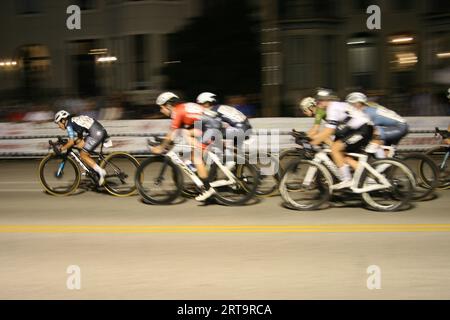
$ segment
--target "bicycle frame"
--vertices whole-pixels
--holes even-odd
[[[204,185],[200,178],[198,177],[180,157],[177,152],[171,150],[166,153],[166,157],[170,159],[175,165],[182,169],[182,170],[200,189]],[[213,188],[222,186],[233,185],[236,181],[234,176],[229,169],[222,164],[220,159],[217,155],[210,151],[207,151],[208,156],[220,169],[224,173],[228,179],[226,180],[219,180],[209,183]],[[162,170],[160,174],[161,175],[163,174],[166,166],[163,166]],[[186,147],[193,148],[192,146],[177,146],[180,147]]]
[[[354,193],[363,193],[378,190],[380,190],[391,187],[390,182],[380,173],[375,169],[367,162],[369,156],[355,153],[348,153],[347,155],[351,157],[358,158],[358,167],[355,171],[353,176],[352,185],[350,188]],[[328,155],[331,152],[328,148],[317,153],[314,157],[312,161],[317,163],[322,164],[332,172],[336,177],[340,176],[339,170],[335,163],[330,159]],[[380,183],[375,184],[368,186],[360,188],[358,186],[362,175],[365,169],[374,175],[374,176]],[[316,167],[310,167],[307,171],[305,178],[305,184],[308,185],[311,183],[315,176],[317,169]],[[334,184],[330,186],[331,191],[336,188],[337,184]]]

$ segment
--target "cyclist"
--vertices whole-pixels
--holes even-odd
[[[331,90],[325,89],[319,89],[315,97],[317,107],[326,109],[326,123],[325,128],[314,136],[311,142],[313,145],[317,145],[330,139],[334,135],[334,140],[331,144],[332,157],[334,161],[339,168],[341,175],[341,183],[335,186],[335,189],[349,188],[352,184],[352,177],[349,165],[356,169],[358,164],[355,160],[349,157],[344,157],[344,152],[358,152],[366,146],[370,142],[373,132],[373,126],[369,118],[363,112],[344,102],[339,102],[337,97]]]
[[[205,109],[197,103],[182,102],[178,96],[171,92],[164,92],[159,95],[156,100],[156,104],[160,106],[160,112],[172,119],[171,127],[162,144],[156,147],[151,148],[152,153],[159,154],[173,141],[179,129],[187,129],[189,134],[185,136],[196,150],[202,150],[205,146],[202,136],[203,131],[217,127],[216,120],[211,116],[205,115]],[[202,152],[192,152],[192,159],[197,169],[198,175],[202,181],[204,186],[204,190],[200,195],[196,197],[196,201],[204,201],[213,195],[216,191],[210,185],[208,178],[208,173],[202,157]],[[201,129],[195,124],[201,122]]]
[[[378,145],[387,145],[385,146],[397,145],[402,138],[408,134],[408,125],[405,119],[393,111],[386,108],[373,102],[369,102],[367,97],[365,94],[358,92],[352,92],[346,97],[346,101],[358,109],[363,111],[371,120],[375,127],[375,138],[372,142]],[[385,158],[384,149],[378,148],[375,155],[379,158]]]
[[[252,127],[247,117],[241,112],[235,108],[227,105],[222,105],[217,103],[217,97],[214,93],[208,92],[202,92],[196,99],[197,103],[203,106],[203,107],[216,113],[221,120],[222,121],[223,135],[227,140],[232,140],[235,147],[240,148],[245,140],[247,140],[251,134]],[[233,155],[227,147],[225,151],[226,155],[226,165],[229,170],[236,164],[231,159],[233,159]]]
[[[74,146],[80,150],[80,156],[84,163],[85,163],[98,173],[99,177],[98,185],[103,186],[106,171],[99,166],[91,157],[90,155],[108,136],[107,132],[103,126],[96,120],[86,115],[74,116],[64,110],[60,110],[55,114],[54,121],[58,125],[60,129],[67,131],[69,139],[67,143],[59,148],[61,152],[65,151]]]

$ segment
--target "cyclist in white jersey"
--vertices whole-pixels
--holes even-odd
[[[344,152],[359,152],[370,142],[373,132],[373,126],[369,118],[363,112],[344,102],[339,102],[337,97],[331,90],[323,89],[319,89],[315,97],[318,107],[326,108],[326,121],[325,128],[313,137],[311,144],[317,145],[330,139],[334,134],[335,138],[331,145],[332,158],[340,170],[342,182],[335,187],[338,189],[350,187],[352,183],[352,177],[349,165],[356,169],[357,165],[357,161],[349,157],[344,157]]]

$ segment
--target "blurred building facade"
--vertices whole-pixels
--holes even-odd
[[[166,35],[183,27],[189,18],[199,14],[200,0],[7,0],[3,0],[0,15],[0,90],[5,94],[19,90],[25,95],[34,96],[46,91],[56,95],[71,95],[86,96],[107,95],[116,92],[138,90],[157,90],[163,87],[164,81],[159,70],[165,64],[167,55]],[[66,13],[68,6],[76,4],[81,8],[81,30],[69,30],[66,26],[66,21],[70,14]]]
[[[262,35],[261,39],[263,68],[263,114],[272,116],[296,114],[295,106],[299,98],[312,93],[312,88],[325,87],[335,88],[342,96],[352,90],[363,90],[377,96],[390,98],[385,103],[406,114],[411,114],[411,95],[429,94],[433,91],[442,93],[442,98],[450,84],[450,0],[350,0],[346,1],[330,0],[286,0],[282,1],[270,0],[261,0]],[[369,30],[365,24],[369,16],[366,11],[369,6],[375,4],[381,8],[381,30]]]

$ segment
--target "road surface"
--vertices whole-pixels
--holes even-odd
[[[437,192],[437,199],[416,203],[410,210],[389,214],[377,213],[353,206],[340,205],[326,210],[302,213],[283,208],[280,197],[273,197],[245,207],[206,206],[190,200],[172,206],[153,206],[143,204],[138,197],[116,198],[106,194],[89,191],[68,197],[54,197],[43,193],[37,179],[37,161],[0,161],[0,299],[349,299],[450,299],[450,192]]]

